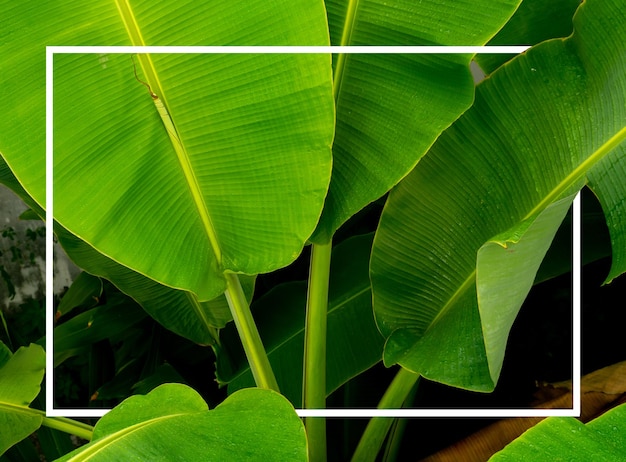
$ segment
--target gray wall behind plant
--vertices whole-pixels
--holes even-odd
[[[29,208],[13,192],[4,186],[0,184],[0,309],[6,310],[18,308],[21,303],[31,298],[44,300],[45,294],[45,239],[43,231],[45,224],[38,220],[20,220],[19,216]],[[53,292],[58,295],[63,292],[64,288],[70,286],[73,279],[80,271],[67,257],[59,246],[55,243],[55,254],[53,284]]]

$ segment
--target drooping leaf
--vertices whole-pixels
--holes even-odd
[[[626,404],[622,404],[584,425],[573,417],[551,417],[539,423],[488,460],[495,462],[527,460],[539,461],[572,460],[597,460],[616,461],[626,459]]]
[[[210,345],[217,340],[217,329],[224,327],[232,318],[226,299],[222,296],[209,301],[200,301],[194,293],[165,286],[106,257],[84,242],[67,232],[64,228],[56,226],[56,234],[64,249],[76,264],[92,273],[110,280],[123,292],[135,299],[152,317],[168,329],[199,344]],[[241,276],[241,283],[247,296],[251,297],[254,287],[255,278],[251,276]]]
[[[523,221],[505,233],[489,240],[478,250],[476,266],[476,282],[478,303],[486,352],[489,362],[491,378],[495,384],[500,374],[506,343],[515,318],[533,284],[538,269],[558,229],[574,198],[570,196],[553,203],[535,217]]]
[[[132,327],[146,317],[146,313],[134,302],[118,293],[109,295],[107,303],[88,310],[55,327],[53,335],[54,339],[54,366],[56,367],[68,358],[78,353],[82,349],[99,341],[119,335]]]
[[[626,271],[626,146],[621,142],[626,136],[626,29],[620,26],[626,19],[618,1],[587,0],[575,14],[575,33],[569,39],[543,42],[494,72],[477,90],[475,105],[440,137],[427,156],[390,195],[374,243],[371,266],[375,311],[379,328],[388,338],[384,355],[387,364],[398,362],[404,367],[432,379],[460,387],[486,391],[493,389],[506,339],[503,335],[485,351],[485,338],[493,340],[496,331],[487,332],[485,320],[498,315],[484,311],[488,307],[480,306],[476,291],[477,257],[479,250],[500,234],[511,232],[561,198],[573,194],[587,183],[600,200],[611,235],[613,264],[607,281]],[[513,278],[535,272],[522,261],[510,270]],[[513,319],[519,307],[511,303],[503,316]],[[545,242],[537,241],[536,256]],[[496,284],[508,292],[508,288],[501,280]],[[511,287],[520,281],[509,280]]]
[[[536,45],[542,41],[554,38],[569,36],[573,30],[572,17],[580,4],[580,0],[555,0],[548,2],[540,0],[523,0],[516,12],[507,23],[487,44],[488,46],[497,45]],[[512,55],[482,53],[476,55],[475,59],[482,69],[488,74],[513,57]]]
[[[54,58],[54,172],[55,218],[65,228],[113,260],[166,285],[195,293],[200,300],[209,300],[224,292],[224,270],[253,275],[275,269],[294,261],[317,223],[329,183],[334,122],[330,57],[325,55],[179,55],[169,54],[139,57],[139,77],[148,81],[168,109],[175,132],[167,130],[146,88],[136,80],[130,55],[60,54]],[[86,7],[80,2],[5,5],[4,14],[10,18],[4,31],[1,91],[8,108],[0,119],[0,150],[19,181],[40,205],[44,205],[44,109],[43,46],[51,43],[73,45],[326,45],[329,39],[322,2],[276,0],[232,3],[223,6],[176,3],[133,2],[132,9],[118,8],[112,0],[99,0]]]
[[[215,342],[218,329],[224,326],[232,317],[224,295],[207,302],[200,302],[195,294],[165,286],[116,262],[100,253],[94,248],[70,233],[55,222],[55,232],[60,243],[68,255],[76,264],[90,273],[110,280],[121,290],[134,299],[156,320],[168,329],[199,344],[210,345]],[[0,156],[0,181],[11,189],[41,217],[46,214],[43,210],[22,187],[10,170],[4,159]],[[242,276],[241,281],[244,291],[251,298],[254,286],[254,277]]]
[[[45,352],[41,346],[32,344],[27,347],[21,347],[12,355],[8,358],[6,346],[0,342],[0,349],[3,353],[0,358],[0,454],[4,453],[7,449],[28,436],[41,425],[43,418],[41,414],[30,411],[28,407],[38,394],[45,370]]]
[[[92,442],[58,460],[63,461],[160,460],[175,460],[196,461],[219,460],[264,461],[270,460],[283,461],[307,460],[307,443],[303,425],[289,402],[279,394],[269,390],[253,389],[242,390],[232,395],[213,410],[209,410],[205,402],[192,388],[179,384],[167,384],[158,387],[145,396],[134,396],[124,401],[99,420],[95,428]]]
[[[334,57],[334,87],[337,111],[337,124],[333,150],[333,174],[321,221],[311,241],[319,243],[327,241],[346,220],[369,203],[382,196],[411,170],[441,132],[469,107],[473,99],[474,85],[469,68],[472,55],[441,55],[346,55]],[[484,45],[514,12],[520,0],[507,0],[472,2],[429,0],[417,2],[410,0],[363,0],[356,2],[326,0],[332,45]]]
[[[381,360],[383,340],[375,325],[371,302],[371,293],[368,272],[368,262],[373,234],[352,237],[333,248],[330,277],[327,328],[327,395],[352,378]],[[280,285],[253,304],[252,309],[282,393],[297,407],[302,404],[302,378],[306,293],[306,283],[302,281]],[[254,381],[233,325],[229,325],[221,333],[222,344],[218,350],[218,380],[228,384],[229,394],[244,387],[253,386]]]

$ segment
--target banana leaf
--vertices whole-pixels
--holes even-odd
[[[573,31],[572,17],[580,4],[580,0],[555,0],[548,2],[540,0],[523,0],[516,12],[502,29],[488,42],[487,46],[498,45],[535,45],[543,41],[553,38],[569,36]],[[489,74],[498,67],[511,59],[512,55],[481,53],[476,55],[475,59],[483,71]]]
[[[195,55],[139,55],[134,63],[127,54],[58,54],[54,60],[54,216],[60,225],[107,257],[162,284],[194,293],[200,301],[212,300],[225,290],[224,271],[253,275],[277,269],[293,261],[316,226],[329,183],[334,122],[330,57],[326,55]],[[5,3],[3,9],[7,18],[0,88],[8,108],[0,119],[0,151],[20,183],[40,206],[45,205],[44,115],[44,45],[328,45],[326,17],[322,2],[298,1],[243,1],[220,6],[189,2],[181,4],[140,1],[129,3],[100,0],[86,6],[83,2]]]
[[[327,242],[345,221],[368,204],[384,195],[412,169],[442,131],[473,103],[474,85],[469,67],[472,55],[449,54],[427,55],[363,55],[345,54],[334,57],[334,87],[337,115],[336,133],[333,145],[333,169],[330,187],[320,222],[311,240],[316,243]],[[474,1],[426,0],[418,2],[411,0],[364,0],[357,2],[326,0],[331,43],[337,45],[484,45],[506,22],[519,4],[520,0]]]
[[[377,324],[387,339],[384,356],[387,365],[396,363],[427,378],[455,386],[480,391],[492,391],[498,379],[510,327],[534,279],[537,268],[573,197],[586,183],[600,201],[610,233],[613,261],[606,283],[626,270],[626,122],[626,17],[620,1],[587,0],[577,11],[574,21],[575,32],[571,37],[543,42],[498,69],[478,87],[474,106],[446,131],[408,177],[390,194],[374,242],[371,263],[372,288]]]

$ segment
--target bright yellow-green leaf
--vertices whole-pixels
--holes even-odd
[[[30,411],[28,407],[39,393],[45,370],[45,352],[41,346],[32,344],[28,347],[21,347],[12,355],[7,355],[8,350],[4,344],[0,342],[0,454],[4,453],[7,449],[25,438],[41,426],[43,415]]]
[[[329,183],[334,122],[330,55],[158,55],[137,57],[138,76],[149,83],[163,105],[156,107],[147,89],[136,80],[131,56],[114,54],[56,55],[54,62],[54,166],[55,220],[107,257],[165,285],[195,293],[200,300],[210,300],[224,291],[223,271],[255,274],[273,270],[294,261],[317,224]],[[44,45],[328,45],[324,3],[305,0],[243,1],[218,5],[193,2],[165,2],[100,0],[92,2],[11,3],[3,6],[4,17],[11,18],[3,29],[0,93],[8,109],[0,115],[0,151],[23,187],[40,205],[44,206]],[[158,108],[167,108],[170,118],[160,116]]]
[[[145,396],[133,396],[124,401],[99,420],[95,428],[92,441],[60,459],[59,461],[173,460],[196,461],[218,460],[247,461],[307,461],[307,443],[303,424],[288,401],[278,393],[269,390],[247,389],[235,393],[214,409],[209,411],[202,397],[189,387],[179,384],[166,384],[158,387]]]
[[[549,417],[533,427],[488,460],[495,462],[514,462],[522,460],[530,460],[540,462],[550,462],[562,460],[581,460],[617,461],[626,459],[626,405],[622,404],[584,425],[573,417]]]

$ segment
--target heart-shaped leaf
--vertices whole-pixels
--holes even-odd
[[[92,442],[58,460],[67,461],[156,460],[167,460],[204,461],[208,460],[291,461],[307,460],[307,444],[303,425],[289,402],[279,394],[269,390],[247,389],[235,393],[210,412],[205,402],[193,389],[181,384],[166,384],[158,387],[146,395],[130,397],[101,418],[95,427]]]

